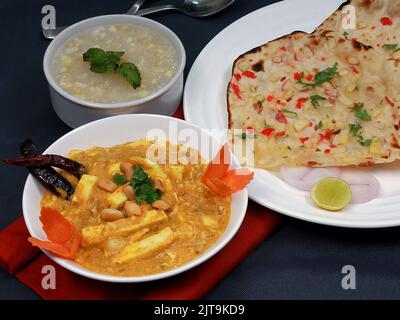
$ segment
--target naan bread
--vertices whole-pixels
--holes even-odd
[[[375,49],[357,41],[345,39],[340,32],[329,34],[321,31],[329,24],[325,23],[313,34],[297,32],[273,41],[254,49],[238,58],[234,63],[232,79],[229,84],[228,95],[229,129],[244,129],[244,134],[233,134],[234,149],[251,139],[255,147],[254,153],[255,167],[262,168],[274,168],[282,166],[335,166],[366,165],[391,162],[400,158],[399,132],[400,126],[400,73],[398,61],[389,58],[385,49]],[[384,3],[386,9],[388,1],[378,1]]]

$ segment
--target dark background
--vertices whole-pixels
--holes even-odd
[[[400,228],[373,230],[353,230],[320,226],[286,218],[281,227],[210,292],[206,298],[211,299],[391,299],[400,298]],[[41,7],[46,4],[55,5],[57,13],[57,25],[67,25],[95,15],[125,12],[135,0],[70,0],[66,1],[0,0],[0,100],[1,104],[0,127],[0,158],[15,157],[18,153],[18,143],[29,136],[43,149],[70,130],[53,112],[50,102],[47,85],[42,69],[42,58],[49,42],[41,37]],[[181,38],[187,53],[186,75],[194,60],[206,44],[222,29],[245,14],[277,1],[265,0],[237,0],[229,9],[213,17],[201,20],[191,18],[179,13],[168,12],[150,16],[172,29]],[[0,230],[6,226],[21,214],[21,200],[24,183],[27,175],[24,170],[0,164]],[[35,293],[0,268],[0,299],[40,299]],[[341,287],[343,265],[354,265],[357,271],[357,289],[345,291]],[[162,3],[175,3],[184,1],[158,1],[148,0],[147,6]]]

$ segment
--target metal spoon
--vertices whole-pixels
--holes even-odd
[[[186,14],[190,16],[198,18],[205,17],[215,14],[223,10],[232,4],[236,0],[185,0],[183,5],[167,5],[157,6],[137,11],[146,0],[138,0],[126,14],[142,16],[149,14],[166,10],[177,10]],[[54,29],[43,29],[43,34],[45,38],[49,39],[53,39],[62,31],[67,27],[59,27]]]
[[[182,5],[164,5],[143,9],[138,11],[136,15],[141,16],[149,14],[166,10],[177,10],[186,14],[190,16],[198,18],[205,17],[215,14],[223,10],[232,4],[236,0],[185,0]]]
[[[54,29],[42,29],[43,34],[45,38],[52,40],[53,39],[60,33],[65,29],[68,27],[66,26],[61,26],[63,27],[58,27]],[[126,12],[126,14],[131,15],[135,15],[146,0],[137,0],[133,6]]]

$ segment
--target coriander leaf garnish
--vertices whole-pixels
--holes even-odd
[[[336,62],[333,66],[326,69],[322,71],[317,73],[315,76],[315,85],[320,85],[331,80],[335,75],[339,75],[338,70],[338,62]]]
[[[107,57],[98,57],[91,62],[90,69],[92,72],[99,73],[103,73],[107,72],[112,71],[115,69],[115,64],[111,62],[110,61]]]
[[[113,181],[117,184],[121,185],[127,183],[128,181],[122,174],[118,173],[117,173],[113,175]]]
[[[141,76],[139,71],[135,64],[131,63],[123,63],[116,69],[117,73],[121,75],[127,79],[127,80],[131,85],[135,89],[140,86],[141,82]]]
[[[362,127],[358,124],[349,124],[350,132],[353,136],[360,138],[362,138],[361,133],[360,135],[359,131],[361,128]]]
[[[367,121],[371,121],[372,119],[371,117],[366,110],[357,110],[355,114],[357,118],[361,119],[359,120]]]
[[[319,122],[315,127],[315,131],[323,128],[323,123],[321,119]]]
[[[372,143],[372,139],[366,139],[365,141],[360,131],[361,127],[359,124],[349,124],[350,132],[354,137],[358,138],[358,143],[363,146],[366,147],[370,146]]]
[[[364,103],[358,103],[351,109],[355,110],[355,116],[359,119],[365,121],[371,121],[372,119],[368,112],[367,111],[362,109],[364,107]]]
[[[109,60],[115,64],[117,67],[120,63],[120,58],[126,53],[123,51],[107,51],[106,53]]]
[[[311,102],[314,107],[319,106],[320,106],[319,102],[323,100],[328,100],[324,97],[319,95],[312,95],[314,96],[310,96]]]
[[[97,73],[103,73],[107,72],[114,71],[123,76],[135,89],[141,85],[141,78],[140,73],[137,67],[132,63],[127,62],[120,64],[121,57],[126,53],[123,51],[105,51],[99,48],[89,48],[83,55],[83,60],[90,62],[90,71]]]
[[[120,57],[125,53],[118,51],[109,51],[105,52],[103,49],[97,48],[89,48],[83,55],[83,60],[91,62],[90,70],[96,73],[103,73],[108,72],[114,70],[118,66],[120,62]]]
[[[297,113],[286,109],[282,109],[283,114],[284,113],[289,117],[297,117]]]
[[[247,139],[247,135],[244,131],[243,133],[236,136],[242,139],[242,140],[246,140]]]
[[[390,50],[396,50],[398,48],[398,44],[385,44],[384,43],[383,48]]]
[[[338,70],[338,62],[336,62],[333,66],[326,69],[315,74],[314,81],[313,83],[307,83],[302,80],[297,81],[297,83],[302,85],[304,87],[310,87],[314,88],[317,86],[321,85],[326,82],[330,81],[335,75],[339,75]]]
[[[348,40],[349,33],[346,31],[342,33],[344,34],[343,35],[346,40]]]
[[[145,172],[141,166],[135,165],[134,168],[134,173],[131,182],[131,184],[135,192],[135,199],[138,204],[142,204],[144,202],[150,204],[155,201],[160,199],[162,194],[160,189],[154,188],[154,183],[150,176]]]
[[[99,48],[89,48],[83,55],[83,60],[86,61],[92,62],[94,60],[98,58],[101,58],[106,56],[106,54],[104,50]]]
[[[243,140],[246,140],[247,138],[252,139],[258,138],[259,135],[257,134],[251,134],[253,135],[248,134],[245,132],[241,133],[243,134],[239,134],[235,136]]]
[[[372,139],[368,139],[366,140],[362,140],[358,141],[362,146],[367,147],[371,145],[372,143]]]

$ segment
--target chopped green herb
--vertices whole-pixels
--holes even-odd
[[[98,48],[89,48],[83,55],[83,60],[91,62],[90,70],[96,73],[103,73],[111,71],[117,68],[120,62],[120,57],[125,53],[121,51],[107,51],[107,52],[102,49]]]
[[[324,97],[319,95],[312,95],[314,96],[310,96],[311,102],[314,107],[319,106],[320,106],[319,102],[324,100],[328,100]]]
[[[360,140],[358,141],[362,146],[367,147],[371,145],[372,143],[372,139],[369,139],[365,140]]]
[[[383,48],[390,50],[396,50],[398,48],[398,44],[385,44],[384,43]]]
[[[353,108],[356,112],[355,111],[355,116],[361,120],[366,121],[371,121],[372,119],[368,112],[367,111],[362,109],[364,107],[364,103],[357,103]]]
[[[116,69],[117,73],[121,75],[127,79],[127,80],[131,85],[135,89],[140,86],[141,82],[141,76],[139,71],[135,64],[131,63],[123,63]]]
[[[318,125],[315,126],[315,130],[318,130],[323,128],[323,122],[321,121],[319,121]]]
[[[83,60],[90,62],[90,71],[97,73],[102,73],[114,71],[126,78],[131,85],[135,89],[140,86],[141,82],[141,76],[139,71],[137,67],[132,63],[127,62],[120,64],[120,59],[126,53],[123,51],[105,51],[99,48],[89,48],[83,55]]]
[[[118,173],[115,173],[113,177],[113,181],[117,184],[121,185],[127,183],[128,181],[122,174]]]
[[[160,199],[162,194],[160,189],[154,188],[154,182],[141,166],[135,165],[134,170],[133,176],[131,182],[131,184],[135,192],[135,199],[138,204],[142,204],[144,202],[150,204],[155,201]]]
[[[243,133],[236,136],[242,139],[242,140],[246,140],[247,136],[247,135],[244,131]]]
[[[283,114],[284,113],[289,117],[297,117],[297,113],[286,109],[282,109]]]
[[[344,33],[343,31],[343,35],[346,40],[350,39],[348,38],[349,36],[349,34],[346,30]]]
[[[355,114],[357,118],[361,119],[359,120],[367,121],[371,121],[372,119],[368,112],[365,110],[357,110]]]
[[[107,51],[106,53],[109,60],[117,66],[120,64],[120,58],[126,53],[123,51]]]
[[[315,74],[314,81],[313,83],[306,83],[301,80],[300,80],[296,83],[303,85],[303,87],[310,87],[315,88],[315,87],[331,80],[335,75],[339,75],[338,70],[338,62],[336,62],[333,66],[326,69]]]
[[[349,125],[350,131],[350,133],[354,136],[360,138],[362,138],[361,134],[359,132],[361,128],[362,127],[358,124],[351,124]]]
[[[356,103],[352,109],[358,111],[356,110],[360,110],[364,107],[364,103],[360,102],[358,103]]]
[[[246,138],[253,139],[258,137],[258,134],[250,135],[245,132],[244,132],[241,134],[235,135],[239,138],[243,140],[244,140],[248,139]]]
[[[349,125],[350,131],[350,133],[354,136],[358,138],[358,143],[359,143],[363,146],[367,147],[371,145],[372,141],[371,139],[364,140],[364,139],[360,131],[361,127],[359,124],[351,124]]]

